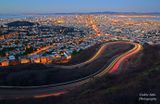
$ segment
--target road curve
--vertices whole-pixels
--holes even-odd
[[[137,53],[142,49],[142,46],[140,44],[136,43],[126,42],[135,46],[134,47],[134,48],[124,53],[117,57],[105,68],[104,68],[97,72],[93,74],[83,78],[76,80],[63,83],[47,85],[39,86],[32,86],[28,87],[16,86],[0,86],[0,99],[13,99],[30,98],[39,98],[51,96],[57,96],[65,93],[83,84],[88,82],[94,78],[101,77],[107,73],[112,73],[116,71],[122,63],[124,60]],[[104,46],[105,45],[101,46],[104,47]],[[100,55],[97,56],[96,58]]]
[[[84,62],[78,64],[72,65],[54,65],[53,67],[57,68],[70,69],[74,69],[82,67],[90,63],[91,63],[100,57],[101,55],[107,47],[107,46],[113,44],[111,45],[116,44],[122,43],[122,42],[123,41],[118,41],[116,42],[110,42],[103,44],[100,48],[95,54],[95,55],[91,57],[91,58]],[[130,42],[123,42],[123,43],[127,43],[126,44]],[[51,64],[50,67],[52,66]]]

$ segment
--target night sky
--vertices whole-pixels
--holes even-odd
[[[78,12],[100,12],[104,11],[123,12],[160,12],[160,0],[0,0],[0,13],[59,13]]]

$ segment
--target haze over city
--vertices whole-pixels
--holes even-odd
[[[160,12],[160,5],[159,7],[160,1],[158,0],[11,0],[1,0],[0,7],[0,13],[7,13],[11,14],[22,13],[60,13],[79,12],[101,12],[105,11],[122,12]]]

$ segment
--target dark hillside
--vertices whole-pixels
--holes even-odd
[[[42,99],[18,100],[5,101],[1,101],[0,104],[36,104],[34,103],[41,104],[159,104],[160,100],[160,92],[159,87],[160,89],[160,82],[159,84],[160,78],[160,48],[156,46],[151,46],[147,45],[143,48],[145,49],[140,53],[134,56],[126,61],[127,65],[124,64],[125,66],[120,73],[105,76],[104,78],[100,78],[90,82],[90,83],[84,85],[65,95],[57,97],[51,97]],[[139,100],[142,96],[142,94],[152,94],[152,96],[146,97],[149,101]]]

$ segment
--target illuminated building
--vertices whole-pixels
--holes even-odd
[[[41,61],[40,57],[36,58],[33,59],[34,63],[41,63]]]
[[[30,60],[28,59],[21,59],[20,62],[21,64],[25,64],[30,63]]]
[[[45,57],[41,57],[40,59],[41,63],[46,64],[47,62],[47,58]]]
[[[4,60],[0,62],[0,66],[4,67],[9,66],[9,61],[8,60]]]

